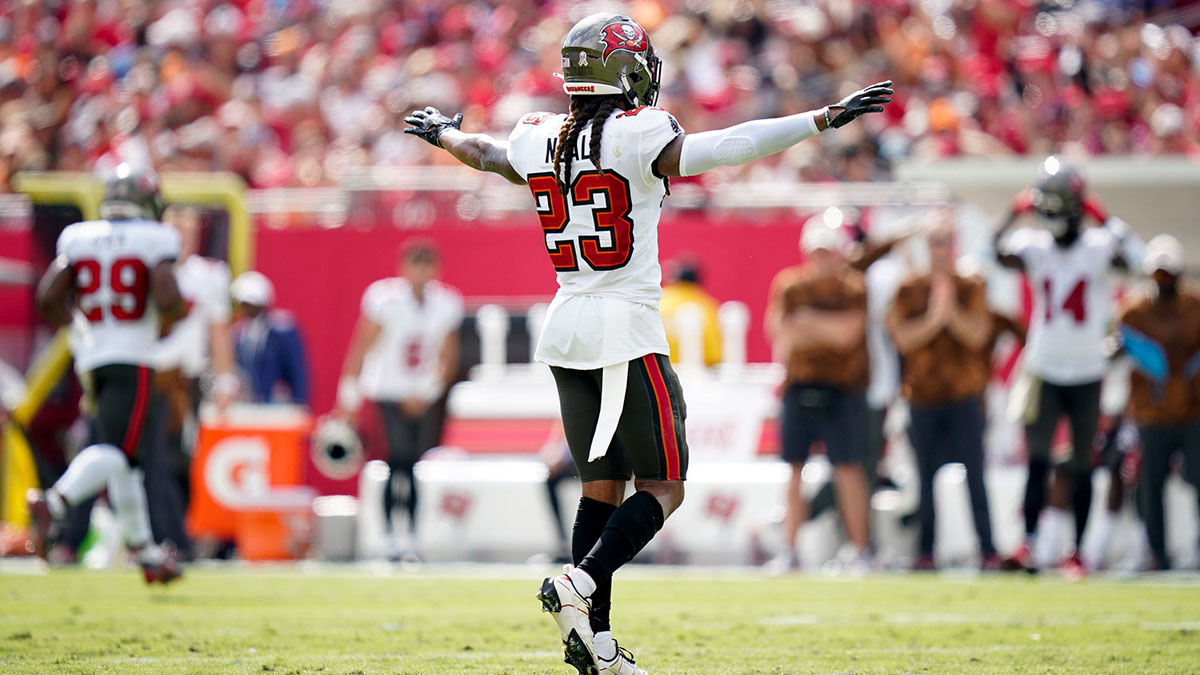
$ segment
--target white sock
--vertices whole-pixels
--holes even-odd
[[[1056,566],[1062,560],[1062,542],[1071,525],[1070,515],[1066,510],[1052,507],[1047,507],[1043,512],[1040,520],[1037,540],[1033,552],[1035,564],[1040,568],[1046,568]]]
[[[1085,565],[1092,570],[1098,570],[1102,568],[1106,559],[1118,514],[1105,509],[1098,517],[1092,519],[1089,526],[1095,529],[1095,535],[1091,541],[1092,545],[1084,547],[1082,554]]]
[[[567,575],[570,578],[576,589],[583,597],[588,598],[596,591],[596,583],[585,571],[578,567],[574,567]]]
[[[127,469],[110,479],[108,486],[109,499],[124,532],[126,542],[129,547],[139,552],[139,562],[146,562],[140,558],[144,549],[154,548],[141,470]]]
[[[616,657],[617,649],[617,644],[610,631],[595,632],[593,644],[596,656],[606,661],[612,660]]]
[[[94,444],[83,449],[70,464],[64,474],[51,489],[69,505],[77,505],[96,495],[117,474],[128,469],[129,465],[123,453],[117,448],[109,444]],[[53,505],[55,500],[51,500],[51,509],[58,508]]]

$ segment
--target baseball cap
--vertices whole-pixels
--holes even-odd
[[[836,230],[820,223],[810,223],[804,227],[800,241],[800,248],[803,253],[809,254],[822,249],[836,252],[840,250],[840,237]]]
[[[1148,276],[1158,270],[1162,270],[1175,275],[1182,275],[1185,266],[1183,248],[1179,241],[1174,236],[1162,234],[1156,237],[1147,244],[1146,252],[1143,260],[1144,270]]]
[[[241,274],[232,283],[230,289],[231,295],[236,302],[261,307],[269,307],[273,301],[274,293],[273,285],[266,276],[256,271],[249,271]]]

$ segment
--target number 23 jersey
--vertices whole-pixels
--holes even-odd
[[[585,125],[575,144],[568,195],[562,195],[554,176],[553,159],[565,114],[531,113],[522,118],[509,136],[508,159],[512,167],[528,181],[543,231],[544,243],[557,274],[559,289],[549,309],[534,359],[555,366],[577,369],[594,369],[634,359],[650,353],[670,353],[658,308],[662,292],[658,245],[658,226],[666,187],[662,178],[654,174],[652,164],[671,141],[683,132],[674,118],[662,108],[646,107],[627,111],[615,110],[604,124],[599,171],[589,158],[592,124]]]
[[[180,238],[176,230],[159,222],[146,220],[123,220],[119,221],[90,221],[73,224],[62,231],[57,242],[57,254],[72,269],[75,279],[76,303],[87,322],[75,322],[71,327],[70,344],[77,372],[87,372],[108,364],[153,365],[159,330],[158,314],[149,296],[151,271],[161,262],[176,260],[180,251]]]

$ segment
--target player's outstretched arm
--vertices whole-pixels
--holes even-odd
[[[526,184],[525,180],[510,164],[507,157],[507,144],[484,134],[471,134],[460,131],[463,116],[460,112],[452,118],[447,117],[435,108],[427,107],[423,110],[415,110],[404,121],[411,125],[403,132],[417,136],[435,146],[446,150],[460,162],[474,169],[495,173],[516,184]]]
[[[780,118],[755,120],[724,129],[679,136],[664,148],[655,163],[655,170],[658,175],[666,177],[694,176],[719,166],[736,166],[780,152],[829,128],[840,128],[866,114],[883,112],[885,105],[891,102],[893,93],[891,80],[875,84],[853,93],[837,103],[821,109]]]

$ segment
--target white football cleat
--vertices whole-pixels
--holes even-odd
[[[631,653],[626,649],[618,646],[614,657],[610,660],[597,656],[598,671],[600,675],[648,675],[647,672],[637,667]]]
[[[594,636],[590,623],[590,602],[579,593],[570,578],[566,574],[558,576],[546,578],[536,596],[542,603],[543,611],[550,612],[558,625],[563,641],[564,661],[577,669],[580,675],[598,675],[593,643]]]

